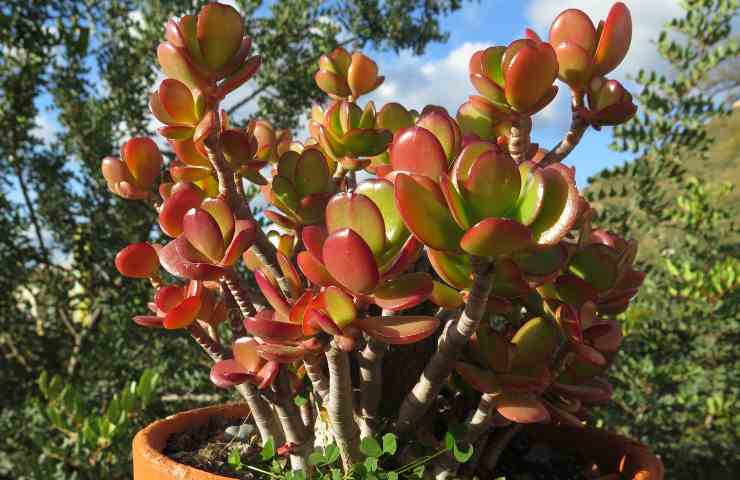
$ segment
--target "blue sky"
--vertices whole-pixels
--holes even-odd
[[[414,57],[408,52],[366,52],[378,61],[382,74],[386,76],[386,82],[375,92],[362,100],[374,100],[378,106],[391,101],[397,101],[411,108],[421,109],[425,104],[437,104],[446,107],[453,116],[459,105],[475,92],[468,80],[467,69],[469,57],[477,50],[493,45],[504,45],[523,35],[525,27],[533,28],[545,39],[551,21],[565,8],[575,7],[586,11],[595,22],[606,17],[612,2],[606,0],[481,0],[478,2],[466,2],[463,8],[450,16],[442,19],[442,28],[451,34],[447,43],[430,45],[424,56]],[[652,42],[665,22],[682,13],[678,0],[623,0],[631,8],[633,20],[633,41],[631,50],[624,62],[611,76],[623,82],[629,87],[628,75],[642,68],[663,68]],[[578,184],[584,186],[587,178],[602,169],[622,163],[631,156],[610,151],[611,132],[608,127],[600,132],[589,131],[576,151],[567,159],[567,163],[576,167]],[[559,141],[569,124],[569,92],[561,86],[561,92],[553,103],[534,118],[533,140],[548,148]],[[54,130],[56,123],[53,112],[42,110],[38,120],[40,132]],[[41,97],[38,105],[43,108],[48,99]],[[250,113],[248,106],[242,113]]]

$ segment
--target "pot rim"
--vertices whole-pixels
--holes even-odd
[[[245,403],[232,403],[228,404],[215,405],[184,411],[153,422],[135,434],[132,445],[134,480],[156,480],[177,479],[200,480],[234,480],[233,477],[226,477],[208,472],[176,462],[162,453],[171,434],[181,432],[193,426],[206,424],[210,418],[219,416],[227,418],[244,418],[249,415],[249,409]]]
[[[526,431],[532,432],[550,444],[566,450],[578,452],[592,460],[607,473],[621,473],[633,480],[664,480],[664,467],[661,460],[644,444],[625,436],[588,426],[580,427],[549,424],[529,424],[524,427]],[[184,411],[153,422],[138,432],[134,437],[133,446],[134,480],[186,479],[191,480],[233,480],[233,477],[226,477],[181,464],[166,456],[162,452],[170,435],[181,432],[192,426],[206,424],[211,417],[244,418],[249,415],[249,408],[243,403],[220,404]]]

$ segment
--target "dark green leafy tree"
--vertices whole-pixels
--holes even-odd
[[[113,268],[113,254],[126,244],[157,237],[154,210],[112,198],[99,171],[101,157],[116,153],[124,137],[151,133],[145,94],[156,86],[155,52],[165,20],[186,8],[180,1],[105,1],[95,2],[11,0],[0,6],[0,129],[0,262],[0,350],[3,364],[0,391],[5,392],[0,404],[0,478],[130,478],[129,445],[132,432],[144,422],[163,413],[162,402],[156,399],[105,447],[109,452],[92,460],[82,443],[58,450],[70,438],[52,426],[34,398],[43,398],[36,381],[43,371],[80,390],[76,409],[104,416],[109,400],[146,368],[156,364],[163,379],[160,390],[177,400],[199,392],[206,385],[202,354],[177,334],[153,337],[131,326],[132,312],[145,310],[143,287],[120,278]],[[342,45],[422,53],[428,43],[446,40],[437,19],[461,7],[461,0],[344,0],[340,1],[286,0],[271,2],[251,0],[236,2],[250,20],[246,30],[255,40],[255,49],[266,58],[253,89],[230,108],[236,122],[251,116],[267,117],[281,127],[295,128],[311,102],[323,97],[311,80],[319,54]],[[197,10],[204,2],[193,2],[187,9]],[[44,129],[38,119],[52,119]],[[37,439],[56,445],[54,450]]]
[[[730,111],[732,84],[707,86],[735,63],[740,50],[730,25],[740,10],[740,4],[734,0],[691,0],[684,2],[686,17],[671,21],[658,38],[657,48],[673,68],[666,74],[642,70],[635,80],[644,88],[638,98],[641,113],[631,122],[615,129],[615,150],[636,153],[635,160],[615,169],[603,171],[592,180],[588,195],[602,205],[601,220],[615,230],[628,230],[641,241],[642,262],[649,273],[643,290],[625,320],[627,337],[620,361],[612,375],[617,385],[614,407],[603,413],[606,423],[647,442],[662,455],[670,478],[715,478],[708,475],[736,470],[740,460],[736,447],[740,425],[737,409],[740,400],[737,343],[740,337],[738,231],[733,221],[737,212],[727,199],[732,189],[720,171],[705,168],[715,142],[728,140],[717,137],[716,129]],[[693,165],[701,178],[690,175],[688,165]]]

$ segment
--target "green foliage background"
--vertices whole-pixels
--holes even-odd
[[[130,478],[130,440],[136,429],[153,419],[195,405],[202,399],[215,402],[229,398],[211,388],[206,360],[183,334],[132,328],[131,316],[146,309],[147,287],[121,278],[113,268],[112,257],[125,244],[156,237],[153,211],[110,195],[98,170],[101,157],[113,154],[123,138],[150,132],[145,94],[155,83],[154,54],[164,21],[187,6],[174,0],[107,0],[96,2],[11,0],[0,7],[0,206],[0,350],[2,357],[0,412],[0,479],[71,478]],[[727,101],[736,95],[738,49],[729,24],[738,11],[738,0],[685,0],[690,16],[671,25],[681,35],[660,35],[658,47],[676,69],[667,79],[645,71],[637,80],[642,87],[639,118],[616,131],[616,148],[633,152],[636,160],[595,177],[588,191],[604,212],[600,221],[643,240],[642,261],[650,276],[636,303],[624,319],[627,336],[622,357],[611,375],[617,387],[614,405],[600,413],[598,421],[648,442],[664,457],[671,478],[697,479],[739,470],[740,386],[738,288],[738,193],[723,185],[738,183],[740,114],[728,115]],[[266,61],[251,90],[234,109],[235,119],[245,121],[245,108],[284,127],[293,127],[319,93],[311,82],[317,56],[339,44],[421,52],[429,42],[445,40],[437,19],[462,5],[460,0],[279,0],[266,11],[259,0],[243,0],[243,12],[263,12],[247,26]],[[35,128],[35,119],[48,102],[58,112],[61,129],[50,135]]]

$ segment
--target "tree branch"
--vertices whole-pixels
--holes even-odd
[[[458,355],[461,350],[475,332],[485,312],[492,285],[492,263],[487,259],[473,256],[474,279],[470,294],[463,312],[456,322],[448,322],[439,340],[437,350],[427,365],[420,378],[412,390],[406,397],[401,407],[397,423],[397,427],[401,433],[407,433],[411,431],[421,418],[428,410],[447,378],[451,373]]]
[[[47,248],[43,239],[42,230],[36,214],[34,206],[31,200],[28,188],[24,178],[22,170],[18,161],[14,156],[11,160],[21,191],[24,202],[29,213],[29,217],[34,229],[35,235],[45,263],[48,265],[52,265]]]
[[[329,381],[322,368],[323,355],[317,355],[307,354],[303,360],[307,375],[312,384],[314,393],[319,397],[323,405],[328,404],[329,390]]]
[[[514,423],[508,427],[496,430],[491,440],[485,453],[484,466],[489,472],[494,472],[495,469],[501,454],[511,439],[520,431],[523,426],[523,424]]]
[[[383,359],[388,346],[383,343],[369,337],[366,340],[365,348],[357,354],[357,360],[359,365],[360,379],[360,409],[362,417],[361,429],[363,430],[362,436],[373,436],[378,426],[378,409],[382,395],[382,371]],[[389,315],[393,313],[384,310],[383,315]]]

